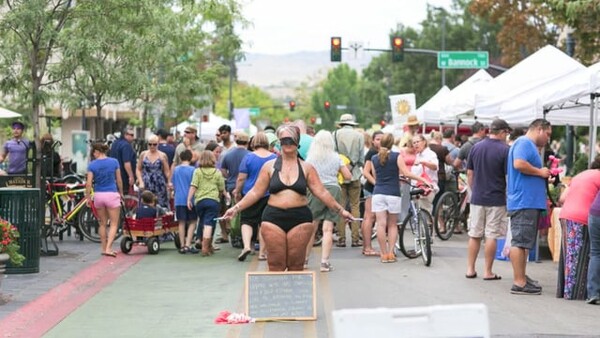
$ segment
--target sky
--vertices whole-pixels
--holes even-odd
[[[352,43],[358,43],[367,48],[389,48],[389,33],[399,24],[416,28],[420,27],[420,22],[425,19],[427,4],[449,10],[452,0],[287,0],[243,0],[242,15],[251,22],[250,27],[238,31],[244,41],[243,51],[249,53],[274,54],[285,54],[303,51],[329,51],[330,37],[335,36],[342,36],[342,46],[346,47]]]

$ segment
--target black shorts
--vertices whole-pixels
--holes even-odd
[[[510,218],[510,228],[512,237],[511,242],[511,246],[526,249],[534,249],[537,237],[537,228],[541,212],[541,209],[523,209],[510,212],[509,214]]]
[[[247,208],[241,212],[240,220],[240,224],[244,224],[249,225],[253,228],[255,234],[258,230],[258,227],[262,219],[263,212],[268,203],[269,196],[265,196],[257,201],[255,204]]]
[[[262,217],[262,221],[272,223],[278,226],[287,233],[298,224],[307,223],[312,223],[313,219],[312,214],[308,206],[304,206],[293,208],[283,209],[267,205],[264,210]]]
[[[195,208],[192,208],[192,210],[189,210],[187,206],[177,206],[175,207],[175,211],[176,219],[179,221],[184,221],[186,222],[197,221],[197,216]]]

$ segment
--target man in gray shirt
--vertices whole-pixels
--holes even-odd
[[[466,169],[465,167],[468,156],[473,145],[478,142],[486,136],[485,126],[481,122],[476,122],[471,126],[472,136],[467,142],[465,142],[462,146],[459,151],[458,155],[453,164],[456,169],[462,171]]]

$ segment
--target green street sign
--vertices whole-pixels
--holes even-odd
[[[468,69],[489,68],[489,55],[487,51],[445,51],[443,52],[438,52],[438,68],[443,69]]]

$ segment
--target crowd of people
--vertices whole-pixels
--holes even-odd
[[[137,186],[155,194],[157,203],[168,206],[165,196],[174,195],[174,214],[179,222],[180,253],[202,253],[205,257],[214,254],[215,243],[228,243],[231,219],[239,215],[243,247],[237,259],[243,262],[259,242],[259,260],[266,260],[270,271],[296,271],[306,269],[317,229],[322,230],[321,272],[335,270],[330,260],[336,231],[338,248],[347,246],[346,232],[350,230],[352,247],[362,247],[363,256],[377,256],[382,263],[395,263],[394,245],[397,235],[397,222],[407,214],[410,186],[419,182],[432,192],[419,201],[421,207],[431,212],[438,198],[445,191],[458,189],[453,171],[466,171],[470,208],[465,278],[478,278],[476,263],[482,242],[484,246],[483,280],[499,280],[503,278],[492,270],[498,239],[510,236],[510,258],[513,269],[513,282],[510,292],[514,294],[542,294],[541,284],[526,274],[528,252],[535,248],[540,224],[547,207],[546,188],[552,177],[544,151],[551,137],[551,125],[543,119],[534,120],[527,129],[510,127],[504,120],[496,119],[487,127],[477,121],[471,126],[472,136],[460,143],[451,128],[428,135],[420,133],[419,122],[413,115],[408,118],[402,138],[380,131],[370,134],[359,130],[353,116],[345,113],[338,122],[338,129],[309,134],[303,120],[258,132],[251,138],[243,132],[233,132],[227,124],[221,127],[214,141],[205,144],[199,141],[195,127],[187,127],[180,145],[166,149],[162,130],[148,139],[148,148],[137,159],[121,146],[113,147],[110,154],[119,161],[119,169],[113,177],[123,176],[123,187]],[[600,218],[600,157],[589,170],[575,176],[562,196],[563,247],[559,271],[557,296],[569,299],[586,299],[593,304],[599,303],[600,285],[598,231],[594,232]],[[221,225],[221,237],[214,240],[217,219]],[[371,238],[374,224],[379,247],[374,247]],[[109,235],[102,253],[111,254]],[[399,176],[406,176],[412,183],[401,183]],[[122,137],[126,143],[129,136],[127,132]],[[112,190],[120,190],[118,183]]]
[[[145,195],[139,216],[156,217],[155,208],[172,210],[179,224],[180,253],[210,256],[219,248],[213,244],[229,243],[232,219],[238,216],[243,247],[237,259],[243,261],[259,246],[258,260],[266,260],[270,271],[296,271],[306,269],[317,230],[322,231],[321,272],[333,272],[332,247],[360,247],[364,256],[378,257],[383,264],[396,262],[394,247],[398,233],[396,224],[407,215],[411,185],[422,184],[431,192],[419,200],[421,208],[432,212],[439,196],[445,191],[457,191],[456,171],[465,171],[467,179],[470,207],[465,278],[477,278],[477,258],[483,241],[484,261],[482,279],[501,280],[493,269],[498,238],[510,237],[510,259],[513,270],[511,294],[542,294],[541,284],[526,274],[528,253],[534,248],[548,208],[547,185],[556,178],[547,165],[552,126],[544,119],[536,119],[526,128],[511,128],[504,120],[496,119],[488,127],[476,121],[471,127],[472,137],[460,140],[451,128],[424,134],[416,117],[408,116],[402,137],[380,131],[369,133],[360,130],[352,114],[342,114],[334,131],[321,130],[316,134],[300,120],[276,128],[268,127],[251,137],[242,131],[233,132],[228,124],[220,127],[214,141],[202,143],[194,126],[187,127],[180,143],[175,146],[168,142],[168,133],[162,129],[147,139],[147,148],[138,157],[131,144],[135,136],[133,129],[125,129],[110,149],[100,142],[92,145],[92,160],[88,169],[86,193],[94,192],[93,202],[99,212],[102,254],[115,257],[117,253],[112,250],[118,215],[117,196],[142,190]],[[591,168],[573,177],[559,199],[563,238],[556,296],[568,299],[585,299],[593,305],[600,302],[600,156],[592,162]],[[24,169],[19,156],[24,126],[20,122],[12,125],[14,139],[5,146],[4,154],[11,153],[9,173],[19,173]],[[217,221],[221,225],[220,237],[215,239]],[[375,230],[378,246],[374,246],[371,239]],[[410,181],[402,182],[398,176],[404,176]]]

